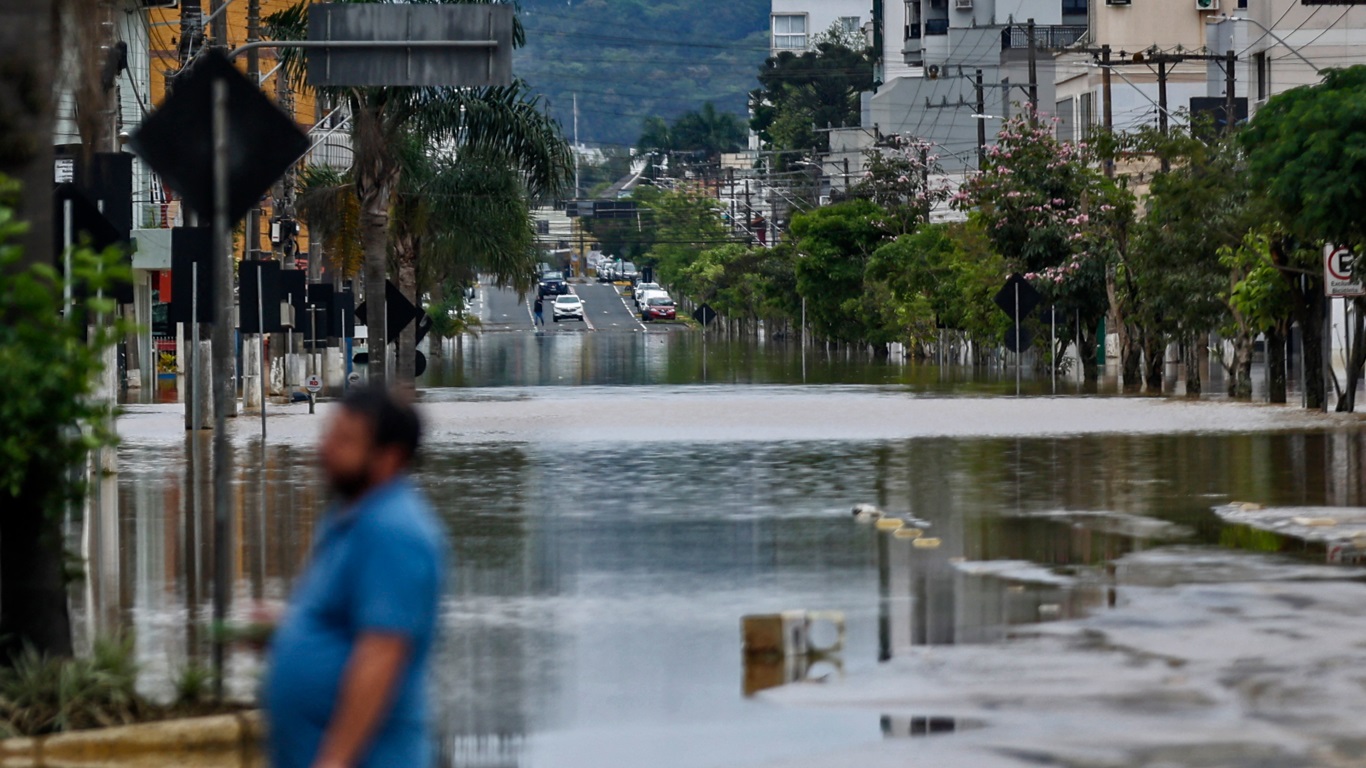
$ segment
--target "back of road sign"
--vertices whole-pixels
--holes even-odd
[[[435,47],[371,46],[314,49],[307,52],[307,75],[310,86],[502,87],[512,84],[513,4],[316,3],[309,7],[308,41],[335,41],[355,43],[456,41],[464,46]]]

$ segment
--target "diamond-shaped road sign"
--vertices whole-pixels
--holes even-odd
[[[1008,278],[1005,284],[993,299],[994,303],[1013,320],[1027,316],[1038,305],[1042,298],[1038,291],[1019,273],[1015,273]]]
[[[1029,349],[1032,344],[1034,337],[1033,333],[1022,325],[1016,325],[1012,324],[1005,333],[1004,343],[1008,350],[1017,353]]]
[[[692,314],[693,318],[698,321],[701,325],[706,326],[710,324],[717,316],[715,310],[705,303],[696,308]]]
[[[213,215],[213,171],[212,88],[214,80],[225,80],[228,90],[228,214],[231,222],[239,221],[263,194],[310,147],[307,135],[216,48],[203,52],[187,72],[176,79],[173,94],[130,136],[129,145],[207,222]]]

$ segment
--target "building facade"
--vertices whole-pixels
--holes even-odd
[[[864,26],[872,21],[868,0],[772,0],[770,24],[770,47],[773,54],[785,50],[800,52],[812,48],[819,36],[835,28],[846,34],[863,34]]]
[[[891,76],[863,97],[863,127],[884,135],[897,134],[924,139],[941,147],[941,159],[947,171],[960,172],[978,165],[979,122],[988,138],[998,133],[1003,121],[1034,96],[1040,105],[1053,105],[1054,57],[1047,49],[1076,43],[1086,36],[1087,7],[1084,0],[902,0],[887,17],[883,29],[883,66]],[[1036,44],[1034,88],[1030,88],[1028,23],[1033,20]],[[895,56],[901,57],[895,68],[887,63]]]

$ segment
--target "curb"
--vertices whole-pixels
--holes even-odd
[[[242,713],[179,719],[26,738],[0,739],[0,768],[27,766],[34,768],[80,768],[121,765],[155,768],[193,764],[207,768],[257,768],[267,763],[260,747],[264,734],[264,721],[259,710]]]

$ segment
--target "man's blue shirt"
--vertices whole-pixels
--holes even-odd
[[[289,608],[274,636],[264,694],[270,722],[270,752],[274,768],[309,768],[317,754],[323,734],[337,706],[346,663],[360,635],[370,631],[402,635],[410,641],[410,661],[398,684],[390,710],[360,765],[366,766],[429,766],[431,762],[426,681],[444,578],[446,541],[427,502],[406,477],[372,490],[350,509],[329,512],[320,527],[309,566],[298,583]]]

